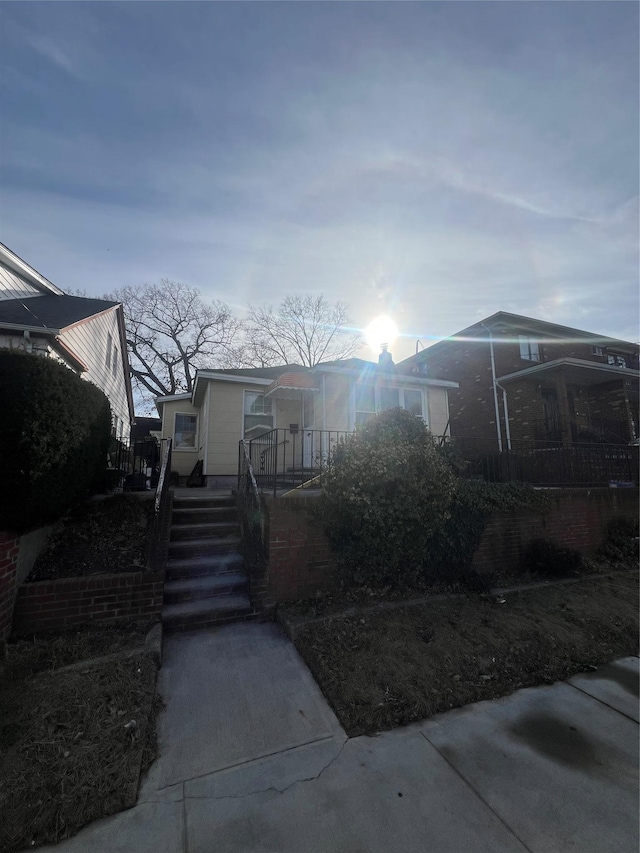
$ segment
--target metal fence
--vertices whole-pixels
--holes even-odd
[[[274,498],[278,491],[294,488],[320,474],[330,462],[334,448],[349,435],[348,431],[276,428],[250,441],[241,441],[239,471],[241,466],[244,447],[255,478],[257,488],[261,491],[272,491]]]
[[[109,488],[127,490],[151,490],[156,488],[159,480],[161,465],[161,444],[155,439],[151,437],[133,442],[130,446],[114,438],[108,455],[107,468],[107,484]]]
[[[589,443],[576,443],[566,446],[558,443],[517,440],[511,442],[511,448],[498,452],[495,440],[488,440],[471,437],[456,437],[445,441],[457,450],[464,463],[461,473],[463,477],[498,482],[520,481],[543,486],[592,486],[627,483],[638,484],[639,450],[638,446],[619,444]]]
[[[165,568],[169,534],[171,507],[171,495],[169,490],[172,452],[172,440],[168,438],[162,440],[160,448],[160,464],[155,497],[153,515],[148,531],[147,542],[146,567],[152,571],[160,571]]]
[[[262,506],[260,493],[253,470],[249,446],[249,442],[241,440],[239,446],[238,477],[238,487],[237,494],[239,503],[242,528],[242,538],[245,548],[249,545],[251,550],[249,563],[259,562],[266,556],[265,517]]]

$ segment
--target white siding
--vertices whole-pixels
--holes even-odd
[[[31,284],[5,265],[0,263],[0,300],[21,299],[38,296],[42,296],[43,291]]]
[[[123,367],[123,357],[117,319],[117,309],[114,307],[96,316],[83,321],[64,331],[59,337],[87,366],[88,370],[81,374],[83,378],[93,383],[105,393],[111,405],[112,415],[124,424],[123,437],[128,440],[130,432],[130,424],[125,375]],[[117,354],[117,366],[114,377],[111,359],[108,368],[106,362],[107,342],[109,333]]]

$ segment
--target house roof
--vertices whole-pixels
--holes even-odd
[[[487,328],[514,327],[533,332],[536,339],[543,342],[546,336],[552,342],[557,342],[559,338],[570,337],[571,341],[582,339],[592,344],[598,344],[627,349],[637,350],[637,345],[631,342],[612,338],[603,335],[520,315],[500,311],[467,327],[448,337],[436,342],[422,351],[405,359],[402,363],[410,365],[428,359],[429,355],[439,353],[458,341],[471,340],[477,339],[487,333]]]
[[[537,364],[523,370],[517,371],[498,377],[498,382],[507,383],[513,380],[520,381],[527,378],[537,380],[555,373],[559,369],[563,369],[567,381],[577,385],[586,386],[597,384],[619,377],[637,380],[640,376],[640,371],[627,368],[568,357]]]
[[[82,320],[100,313],[119,304],[113,301],[65,295],[44,294],[27,299],[13,299],[0,301],[0,325],[34,328],[55,333]]]
[[[314,377],[309,373],[304,373],[299,372],[287,372],[282,374],[273,381],[265,390],[265,397],[279,392],[296,391],[303,391],[307,390],[318,391]]]
[[[287,364],[278,366],[255,368],[230,368],[224,369],[212,368],[206,371],[212,373],[243,377],[251,377],[273,379],[277,378],[285,371],[303,372],[308,369],[303,366],[296,364]]]
[[[0,262],[38,291],[54,294],[63,295],[64,291],[52,283],[6,246],[0,242]]]

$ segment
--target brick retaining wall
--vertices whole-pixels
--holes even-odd
[[[159,616],[162,608],[164,581],[164,572],[137,572],[108,575],[99,575],[24,583],[18,589],[13,617],[13,634],[17,636],[88,623],[98,620],[106,622],[123,621],[145,621]]]
[[[543,515],[525,511],[496,514],[489,521],[473,560],[473,566],[477,572],[517,571],[526,546],[535,538],[546,538],[586,554],[592,553],[602,544],[608,521],[615,516],[638,517],[638,490],[601,488],[587,489],[554,489],[548,492],[552,507]],[[260,606],[269,609],[280,601],[289,601],[313,596],[316,592],[331,587],[335,559],[321,525],[309,512],[315,498],[265,499],[268,522],[268,562],[260,568],[256,598],[260,597]]]
[[[271,604],[281,601],[294,600],[312,596],[318,591],[331,586],[335,558],[321,525],[309,513],[314,497],[296,498],[266,499],[266,509],[269,517],[267,588],[266,603]]]
[[[527,545],[536,538],[549,539],[562,546],[572,548],[584,554],[593,554],[603,541],[607,524],[615,516],[638,517],[638,490],[602,488],[584,489],[573,489],[549,490],[548,494],[553,507],[543,515],[519,510],[494,515],[489,521],[473,560],[473,568],[480,573],[501,570],[513,571],[517,570]]]

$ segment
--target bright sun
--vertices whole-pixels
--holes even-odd
[[[370,347],[375,353],[379,353],[382,343],[388,344],[390,348],[398,334],[397,326],[389,316],[379,316],[373,320],[365,330],[365,334],[367,342]]]

